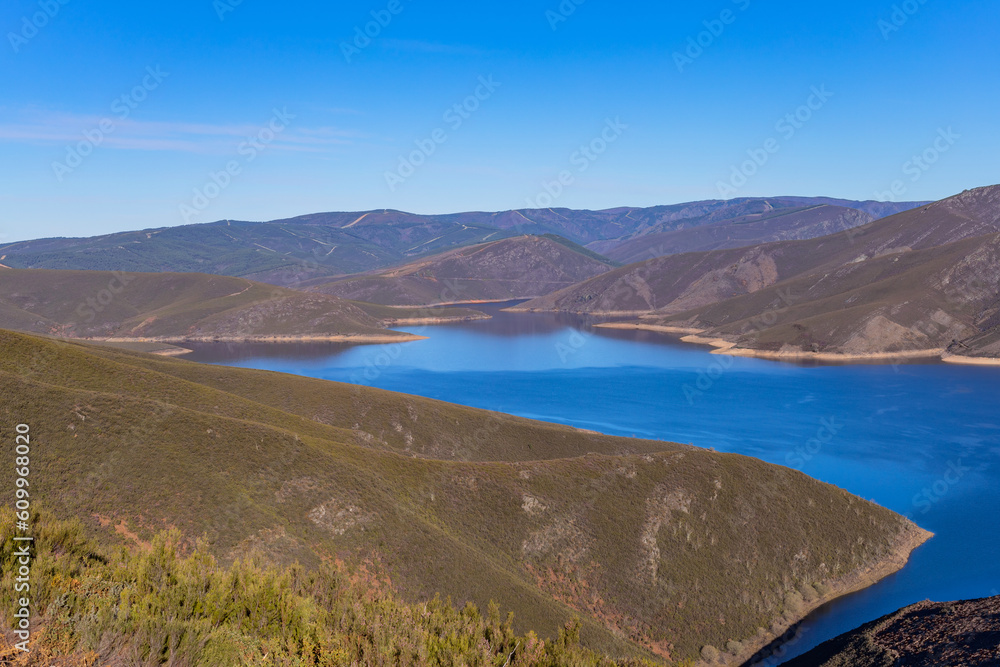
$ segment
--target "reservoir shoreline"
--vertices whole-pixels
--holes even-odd
[[[790,350],[772,351],[738,347],[736,343],[722,338],[702,337],[703,329],[625,322],[594,323],[593,328],[648,331],[666,334],[680,335],[679,340],[685,343],[713,347],[712,354],[754,358],[783,362],[811,361],[841,363],[879,361],[888,362],[903,360],[935,359],[945,363],[986,366],[1000,366],[1000,358],[984,357],[972,357],[949,354],[946,350],[937,348],[865,353],[816,352],[801,350]]]

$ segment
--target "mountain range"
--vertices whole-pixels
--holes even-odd
[[[439,304],[530,299],[514,310],[556,311],[641,319],[602,325],[686,334],[686,341],[711,344],[728,353],[787,359],[903,358],[941,356],[950,361],[983,363],[1000,355],[1000,276],[995,269],[1000,251],[1000,185],[968,191],[939,202],[916,205],[789,197],[702,202],[650,208],[597,211],[546,210],[423,216],[387,211],[358,214],[319,214],[268,223],[217,223],[81,239],[54,239],[16,243],[0,248],[0,266],[107,266],[116,270],[158,271],[171,266],[187,272],[199,267],[211,273],[242,273],[297,288],[282,298],[301,301],[311,309],[333,308],[333,297],[391,306],[425,307]],[[354,304],[354,332],[420,315],[386,312],[363,322],[356,318],[378,306]],[[9,303],[0,325],[45,332],[44,321],[21,313],[16,303]],[[143,319],[130,321],[126,336],[139,336],[151,325]],[[231,325],[204,327],[207,336],[225,336]],[[9,271],[0,271],[0,286],[17,281]],[[314,320],[312,332],[341,326]],[[186,335],[200,328],[188,321]],[[644,255],[650,259],[622,265]],[[435,318],[424,308],[424,320]]]
[[[0,245],[0,264],[15,268],[27,268],[214,273],[292,287],[324,277],[337,277],[392,267],[458,247],[523,235],[556,235],[621,262],[632,261],[645,253],[663,254],[819,235],[847,228],[920,205],[916,202],[855,202],[822,198],[781,197],[697,202],[648,208],[618,208],[601,211],[550,209],[423,215],[387,210],[350,213],[320,213],[267,222],[224,221],[202,224],[124,232],[88,238],[51,238]],[[618,257],[611,251],[625,245]]]

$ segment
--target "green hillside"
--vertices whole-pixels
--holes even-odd
[[[20,653],[13,642],[0,634],[0,660],[11,667],[56,663],[62,667],[91,667],[96,664],[153,664],[261,667],[276,665],[319,666],[399,664],[410,665],[505,664],[516,655],[520,665],[602,667],[648,664],[644,661],[612,661],[579,646],[579,625],[570,623],[550,642],[530,633],[519,636],[513,628],[513,617],[492,606],[483,611],[470,604],[460,609],[438,598],[423,604],[406,604],[381,578],[364,568],[350,568],[342,563],[324,563],[309,572],[300,567],[277,568],[253,558],[222,566],[202,544],[187,550],[178,531],[161,531],[145,549],[110,549],[88,538],[78,521],[57,521],[51,515],[35,513],[31,520],[34,535],[33,566],[45,572],[34,587],[34,603],[44,610],[29,654]],[[0,510],[1,560],[4,587],[0,597],[6,608],[16,608],[14,572],[19,568],[13,510],[4,507]]]
[[[159,341],[318,338],[340,338],[360,340],[409,340],[411,335],[386,330],[386,321],[397,322],[412,317],[427,317],[426,312],[351,302],[328,295],[306,293],[236,278],[190,273],[159,274],[88,271],[63,271],[0,269],[0,327],[73,338],[154,339]],[[479,312],[448,311],[447,316],[458,319],[484,317]]]
[[[253,370],[223,368],[4,331],[0,335],[0,423],[9,438],[14,424],[29,423],[35,443],[31,460],[31,497],[59,519],[79,518],[90,537],[105,545],[118,541],[140,550],[164,529],[177,529],[182,550],[202,539],[203,548],[227,568],[235,559],[256,557],[278,568],[298,564],[322,577],[324,564],[338,560],[388,579],[403,605],[419,604],[439,594],[486,609],[491,600],[515,614],[512,632],[552,638],[578,616],[583,646],[611,657],[643,657],[674,664],[722,649],[732,665],[740,654],[758,648],[822,599],[863,585],[900,567],[909,551],[928,536],[902,517],[794,471],[747,458],[668,443],[617,438],[371,389]],[[95,576],[147,590],[156,580],[134,580],[129,562],[111,561]],[[483,628],[470,620],[454,641],[471,642]],[[212,664],[203,645],[187,664]],[[128,618],[97,619],[127,633]],[[0,484],[13,489],[12,468],[3,466]],[[269,638],[264,626],[248,625],[247,634]],[[67,614],[68,626],[83,628],[86,619]],[[425,641],[421,624],[413,641]],[[98,586],[93,605],[102,605]]]

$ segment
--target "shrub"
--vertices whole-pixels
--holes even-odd
[[[701,650],[701,656],[706,662],[713,663],[717,662],[720,657],[720,653],[718,649],[710,645],[706,645]]]
[[[330,667],[337,665],[417,664],[422,665],[528,665],[540,667],[609,667],[647,664],[634,661],[616,662],[580,646],[580,622],[569,623],[551,643],[532,634],[517,636],[513,629],[513,613],[503,617],[495,604],[484,614],[471,603],[460,609],[438,598],[417,606],[403,601],[391,590],[342,565],[325,564],[312,573],[298,566],[279,569],[246,560],[223,567],[200,546],[185,555],[177,530],[158,533],[148,551],[138,552],[120,548],[106,555],[86,540],[79,522],[62,522],[37,514],[32,521],[36,537],[33,569],[45,575],[33,601],[42,612],[34,624],[46,629],[37,639],[32,653],[66,664],[203,665],[213,667],[253,665],[281,665],[289,667]],[[14,590],[13,511],[0,508],[0,617],[10,627]]]

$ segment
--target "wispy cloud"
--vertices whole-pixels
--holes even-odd
[[[132,119],[122,119],[113,115],[105,116],[50,112],[32,110],[22,114],[21,122],[0,123],[0,143],[15,143],[41,145],[60,144],[67,145],[86,140],[88,133],[100,132],[102,148],[126,150],[165,151],[207,154],[228,154],[241,142],[257,135],[268,126],[266,120],[259,125],[248,123],[216,124],[179,121],[140,121]],[[327,126],[315,127],[296,127],[294,123],[276,137],[270,145],[276,150],[307,152],[324,152],[333,147],[351,144],[365,135],[355,130]]]

